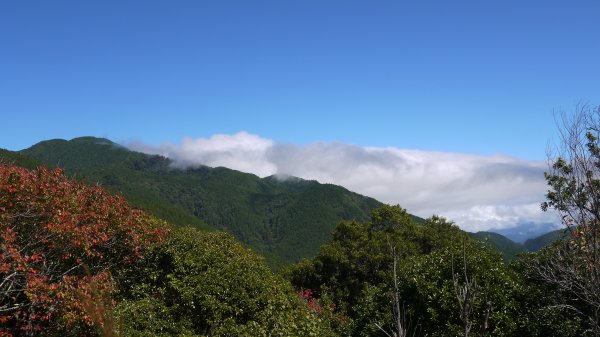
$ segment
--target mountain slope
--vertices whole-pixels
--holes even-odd
[[[567,235],[563,229],[552,231],[534,238],[529,239],[522,243],[515,242],[501,234],[493,232],[488,232],[482,231],[475,233],[467,233],[473,238],[478,241],[485,243],[502,254],[506,262],[514,260],[519,253],[530,252],[536,252],[558,240],[563,239]]]
[[[500,234],[492,232],[481,231],[474,233],[469,233],[470,236],[477,241],[484,242],[501,253],[505,261],[510,261],[514,260],[519,253],[527,252],[527,250],[523,244],[519,244]]]
[[[52,140],[39,143],[19,153],[44,162],[50,166],[60,166],[69,174],[91,183],[99,183],[112,190],[121,192],[134,204],[158,216],[176,224],[190,224],[204,228],[221,228],[230,231],[241,241],[266,254],[273,263],[290,262],[315,254],[321,244],[327,240],[333,227],[342,219],[367,220],[372,209],[382,204],[374,199],[362,196],[338,186],[299,179],[280,180],[274,177],[260,178],[254,175],[223,168],[200,167],[186,170],[172,169],[170,159],[131,151],[106,139],[90,137],[83,137],[70,140]]]
[[[29,169],[33,169],[44,164],[43,162],[34,159],[22,154],[4,149],[0,149],[0,163],[2,163],[20,166]]]
[[[568,235],[565,229],[560,229],[558,230],[552,231],[542,235],[535,238],[529,239],[524,242],[524,245],[528,251],[533,251],[531,252],[537,251],[548,245],[549,245],[556,241],[564,238]]]

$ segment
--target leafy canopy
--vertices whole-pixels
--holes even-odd
[[[287,282],[272,273],[261,257],[239,243],[229,234],[221,232],[203,232],[190,228],[181,228],[173,231],[166,244],[155,247],[141,263],[130,271],[129,284],[122,286],[124,299],[118,306],[117,311],[123,323],[123,330],[126,335],[153,336],[189,335],[212,336],[329,336],[329,330],[298,296]]]
[[[376,324],[386,327],[393,321],[391,299],[394,292],[398,290],[401,301],[411,321],[410,330],[431,336],[452,336],[460,334],[462,322],[454,282],[461,287],[465,282],[463,270],[463,246],[466,254],[467,274],[479,284],[471,304],[476,314],[469,318],[474,326],[484,325],[485,318],[478,314],[487,311],[488,302],[493,303],[493,309],[487,323],[486,336],[509,336],[515,332],[517,324],[514,318],[517,308],[514,298],[519,286],[512,273],[504,264],[500,256],[487,247],[470,239],[452,223],[435,216],[422,223],[416,223],[401,206],[386,206],[373,210],[370,222],[341,221],[336,227],[331,241],[323,245],[315,258],[306,259],[283,272],[297,288],[309,289],[324,302],[333,302],[335,309],[330,324],[340,335],[357,336],[385,336]],[[394,254],[397,259],[397,280],[393,276]],[[398,282],[397,289],[393,282]]]
[[[112,291],[115,278],[122,266],[128,265],[140,258],[149,246],[165,237],[167,230],[160,222],[138,210],[131,208],[123,197],[112,195],[97,186],[90,186],[68,180],[61,170],[49,170],[42,168],[31,171],[10,165],[0,165],[0,334],[18,334],[23,331],[41,331],[67,329],[79,329],[84,333],[95,331],[95,322],[86,309],[86,304],[93,301],[94,296],[104,297]]]

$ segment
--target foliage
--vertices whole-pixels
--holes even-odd
[[[390,213],[389,220],[393,217],[401,222],[394,223],[386,228],[393,229],[390,233],[379,230],[372,229],[372,223],[361,223],[354,221],[343,221],[337,225],[332,234],[333,238],[330,242],[323,245],[317,255],[312,261],[304,260],[285,272],[296,286],[315,290],[317,295],[320,295],[320,290],[324,285],[341,311],[351,313],[354,307],[361,301],[360,296],[365,283],[376,284],[382,281],[390,261],[387,240],[388,236],[391,236],[390,240],[404,247],[403,254],[410,254],[412,250],[416,250],[415,244],[406,239],[406,235],[411,235],[416,232],[405,227],[416,227],[405,214],[405,211],[398,206],[383,206],[386,210],[395,211]],[[384,213],[379,210],[378,214]]]
[[[63,329],[89,334],[97,329],[97,322],[86,306],[91,302],[109,297],[119,268],[140,258],[150,244],[161,240],[167,232],[160,222],[129,206],[123,197],[111,195],[98,186],[89,186],[68,180],[60,169],[50,171],[44,168],[31,171],[14,166],[0,165],[0,324],[0,334],[38,333],[42,331],[59,331]]]
[[[424,333],[429,336],[460,336],[463,329],[460,306],[457,300],[457,287],[466,287],[469,280],[477,282],[472,288],[473,295],[471,303],[472,308],[470,320],[474,331],[481,331],[486,336],[513,336],[517,327],[518,305],[515,297],[521,287],[512,271],[506,267],[498,255],[470,240],[465,240],[464,255],[467,262],[463,261],[463,250],[459,241],[427,255],[415,256],[406,261],[403,272],[405,289],[404,294],[408,306],[413,312],[413,316],[420,318]],[[488,323],[484,324],[486,311],[491,308]]]
[[[566,161],[558,161],[547,176],[551,189],[544,207],[562,211],[572,235],[535,254],[522,254],[508,267],[491,247],[507,252],[516,247],[502,237],[486,233],[469,234],[485,242],[473,240],[452,223],[436,216],[425,220],[414,217],[399,206],[384,205],[373,209],[367,222],[364,213],[379,203],[339,188],[310,181],[263,178],[222,168],[172,169],[169,159],[129,151],[106,140],[88,137],[67,142],[59,140],[41,143],[24,152],[49,163],[60,162],[81,180],[100,182],[125,193],[137,203],[175,220],[178,224],[189,223],[202,228],[227,227],[233,235],[218,231],[202,232],[190,227],[167,230],[165,224],[130,207],[122,197],[110,195],[98,186],[89,186],[68,180],[60,170],[39,169],[32,171],[8,165],[0,165],[0,334],[168,336],[380,336],[401,332],[416,336],[594,336],[598,283],[595,264],[595,184],[595,171],[585,174],[587,180],[567,176],[578,170]],[[280,272],[297,288],[272,273],[262,258],[235,240],[234,235],[271,258],[272,265],[310,255],[319,243],[325,241],[314,258],[304,259]],[[596,135],[586,137],[592,165],[600,168],[600,150]],[[18,164],[36,163],[19,154],[0,150],[0,157]],[[326,243],[328,227],[346,217],[334,229]]]
[[[164,335],[239,336],[325,336],[329,334],[327,328],[285,281],[274,275],[260,257],[237,242],[231,235],[221,232],[201,232],[191,228],[181,228],[173,231],[167,243],[154,248],[140,264],[131,268],[127,282],[121,284],[123,300],[117,307],[124,334],[136,336]]]
[[[440,217],[433,217],[420,224],[415,224],[400,206],[384,206],[373,211],[373,222],[342,222],[334,229],[332,241],[322,246],[315,259],[305,260],[283,272],[295,286],[319,290],[316,295],[331,298],[336,308],[337,317],[346,317],[346,324],[337,326],[337,330],[341,335],[362,336],[377,336],[385,334],[376,325],[385,327],[393,321],[391,300],[397,292],[399,299],[394,315],[403,310],[406,317],[406,330],[433,336],[452,336],[460,334],[462,327],[459,305],[456,296],[454,280],[460,285],[465,281],[463,277],[462,242],[466,242],[466,265],[469,278],[477,280],[477,293],[473,303],[473,325],[479,327],[488,302],[493,304],[485,331],[485,336],[510,336],[517,328],[515,315],[518,309],[515,297],[520,288],[513,273],[504,264],[500,256],[470,239],[453,224]],[[393,274],[394,256],[397,256],[398,274],[396,283]],[[455,278],[453,266],[460,271]]]

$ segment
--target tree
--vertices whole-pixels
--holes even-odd
[[[332,299],[339,317],[347,317],[346,326],[339,326],[337,330],[343,336],[399,336],[406,335],[449,336],[462,335],[464,331],[460,305],[457,301],[457,292],[464,284],[469,283],[469,315],[466,319],[481,336],[509,336],[517,329],[515,320],[516,304],[513,299],[517,286],[513,280],[514,276],[504,264],[500,256],[489,249],[470,239],[457,226],[443,218],[435,216],[419,224],[412,222],[406,211],[398,206],[385,206],[373,211],[372,221],[364,223],[352,222],[341,222],[334,230],[332,240],[322,246],[316,257],[311,260],[304,260],[287,270],[288,276],[296,287],[313,289],[319,298],[325,296]],[[468,266],[468,270],[455,273],[453,265]],[[457,243],[465,239],[464,248]],[[476,278],[477,286],[472,283]]]
[[[519,331],[514,335],[537,337],[553,336],[570,337],[579,337],[585,335],[585,324],[583,316],[573,310],[578,300],[571,294],[560,290],[556,283],[549,282],[540,277],[540,266],[552,266],[548,261],[555,258],[557,254],[556,250],[564,247],[564,242],[559,241],[534,253],[520,254],[511,266],[519,277],[522,288],[516,296],[519,303]]]
[[[405,305],[401,298],[399,281],[398,276],[398,256],[396,247],[393,247],[388,241],[390,248],[390,252],[392,256],[393,260],[392,270],[393,274],[392,279],[393,285],[393,289],[391,297],[392,313],[392,322],[387,330],[382,323],[374,323],[387,337],[402,337],[415,336],[418,328],[413,326],[412,335],[408,328],[409,324],[407,320],[407,315]]]
[[[492,302],[488,300],[485,290],[482,291],[481,287],[477,282],[477,278],[469,274],[467,260],[465,242],[465,238],[463,238],[462,246],[463,268],[462,273],[463,278],[461,283],[460,274],[454,271],[454,258],[452,262],[452,277],[455,295],[459,305],[461,320],[463,324],[463,337],[469,337],[473,326],[473,303],[477,301],[479,296],[483,296],[485,299],[485,307],[482,320],[478,330],[478,337],[482,337],[487,329],[488,329],[490,313],[492,309]]]
[[[544,174],[549,186],[546,202],[541,204],[544,211],[551,209],[557,211],[570,235],[562,244],[554,249],[553,255],[545,259],[538,260],[535,266],[537,277],[556,286],[558,290],[576,298],[576,302],[563,305],[588,320],[589,328],[588,334],[598,337],[600,333],[600,158],[600,108],[593,109],[586,105],[579,105],[572,115],[562,114],[559,128],[560,144],[549,153],[549,171]]]
[[[120,269],[140,258],[149,246],[165,237],[167,230],[160,221],[130,207],[122,197],[109,194],[98,186],[90,186],[68,180],[60,169],[50,170],[43,168],[31,171],[19,167],[0,164],[0,335],[30,335],[62,331],[69,331],[74,334],[92,334],[98,332],[101,318],[90,312],[90,304],[110,299],[115,280]]]
[[[516,299],[520,286],[516,276],[504,263],[500,255],[463,234],[465,236],[456,236],[454,243],[430,253],[409,258],[401,271],[404,286],[403,295],[408,307],[413,311],[413,316],[421,318],[423,334],[432,337],[459,336],[475,335],[480,336],[517,336],[518,305]]]
[[[303,260],[298,264],[290,268],[287,272],[292,284],[298,288],[308,288],[313,290],[318,297],[329,296],[335,305],[339,321],[343,322],[338,328],[338,332],[343,335],[361,336],[374,335],[382,333],[374,323],[391,321],[391,310],[388,310],[390,288],[392,275],[391,268],[394,259],[389,252],[390,246],[400,247],[397,258],[402,261],[406,256],[421,253],[429,241],[422,228],[414,223],[402,207],[385,205],[372,211],[372,221],[368,222],[344,221],[340,222],[333,231],[331,241],[321,246],[319,253],[311,260]]]

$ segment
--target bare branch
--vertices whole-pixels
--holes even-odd
[[[578,104],[573,114],[561,114],[558,127],[560,144],[549,152],[549,170],[545,174],[549,187],[546,201],[541,205],[544,210],[553,209],[559,212],[563,223],[568,230],[570,235],[566,242],[552,252],[553,255],[539,261],[533,266],[534,272],[539,279],[554,285],[562,292],[578,299],[581,305],[576,311],[585,316],[591,323],[594,336],[600,336],[600,178],[600,109],[593,109],[585,104]],[[564,307],[575,307],[565,303]]]

